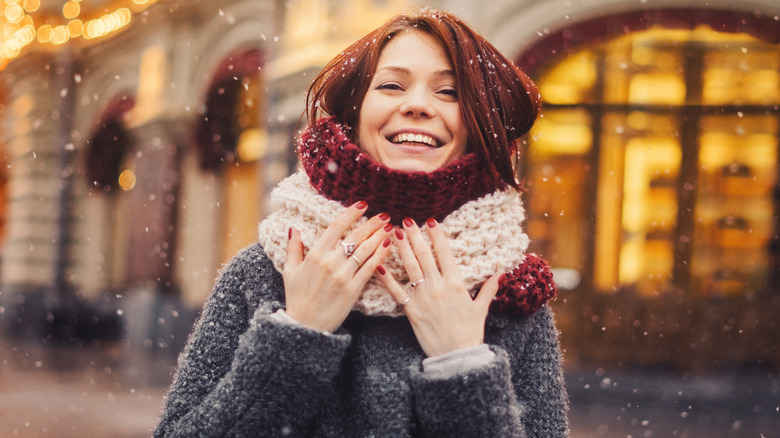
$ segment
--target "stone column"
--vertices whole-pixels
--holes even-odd
[[[73,297],[65,275],[69,261],[67,255],[68,226],[70,221],[69,202],[69,183],[73,173],[72,158],[74,148],[70,136],[71,126],[73,83],[70,52],[64,49],[54,54],[33,53],[10,64],[1,77],[7,84],[9,105],[3,121],[9,178],[8,193],[7,231],[2,244],[2,268],[0,272],[0,301],[6,321],[17,331],[36,336],[45,336],[68,315],[61,309],[68,306]]]

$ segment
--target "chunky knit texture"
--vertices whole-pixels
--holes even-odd
[[[450,213],[467,202],[486,195],[506,186],[495,176],[491,177],[473,153],[431,172],[407,172],[389,168],[377,162],[349,140],[342,127],[334,118],[324,118],[303,133],[299,147],[302,165],[317,192],[346,206],[362,200],[368,203],[367,215],[371,216],[383,212],[390,213],[392,224],[399,225],[406,216],[421,224],[430,217],[440,221]]]
[[[439,225],[448,237],[451,249],[463,280],[468,288],[474,293],[483,282],[496,272],[510,271],[522,262],[530,239],[522,231],[520,224],[525,216],[520,199],[515,192],[499,191],[465,204],[445,218]],[[298,172],[280,183],[271,195],[271,206],[275,211],[259,225],[259,240],[280,273],[285,265],[289,227],[295,228],[300,234],[304,248],[311,248],[326,229],[346,207],[315,192],[302,172]],[[374,276],[367,284],[354,309],[370,315],[399,315],[403,312],[378,278]],[[408,276],[394,247],[391,253],[385,260],[384,267],[411,293]],[[366,222],[365,216],[354,227]],[[535,291],[530,289],[526,293]]]
[[[506,186],[494,183],[479,164],[475,155],[471,154],[431,173],[397,171],[376,162],[349,141],[339,124],[332,119],[324,119],[303,134],[300,147],[303,169],[280,183],[271,195],[272,214],[259,225],[259,240],[278,270],[282,270],[286,261],[287,235],[290,227],[299,231],[305,249],[311,248],[334,219],[350,205],[359,200],[368,200],[367,216],[387,211],[395,222],[409,216],[421,224],[429,217],[436,217],[447,237],[462,279],[474,296],[483,282],[497,272],[505,272],[498,295],[502,299],[491,307],[492,311],[507,311],[517,315],[531,313],[556,295],[555,285],[545,262],[535,256],[530,257],[531,264],[523,263],[529,240],[522,228],[525,215],[519,194]],[[402,311],[376,276],[369,281],[354,309],[369,315],[401,315]],[[395,248],[383,264],[408,293],[412,293],[409,279]],[[365,216],[355,227],[366,221]]]
[[[501,277],[498,291],[489,310],[494,313],[506,313],[516,316],[520,316],[532,313],[556,295],[556,289],[551,269],[545,261],[534,254],[528,254],[520,265],[512,271]]]
[[[559,345],[551,313],[547,305],[526,316],[488,315],[484,340],[497,355],[487,366],[448,378],[431,378],[420,371],[424,355],[406,318],[370,317],[354,311],[336,334],[328,335],[297,325],[280,323],[268,316],[284,305],[283,279],[258,243],[239,253],[221,272],[200,319],[184,351],[157,428],[155,437],[370,437],[504,437],[555,438],[567,436],[567,399],[563,384]]]

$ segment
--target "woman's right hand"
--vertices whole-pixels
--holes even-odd
[[[391,249],[389,236],[393,229],[389,215],[383,213],[373,217],[349,233],[343,242],[356,244],[351,256],[345,255],[346,249],[339,239],[347,229],[361,217],[368,206],[363,200],[351,206],[330,225],[304,258],[303,247],[298,230],[290,229],[286,263],[282,273],[285,287],[286,311],[292,318],[307,327],[322,331],[332,332],[339,328],[353,307],[364,287]]]

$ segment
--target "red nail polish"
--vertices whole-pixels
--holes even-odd
[[[390,238],[386,238],[383,242],[382,246],[384,247],[388,247],[391,243],[391,242]]]
[[[367,206],[367,202],[365,201],[359,201],[353,205],[360,210],[365,209]]]
[[[408,217],[403,220],[403,224],[407,227],[412,227],[410,226],[414,225],[414,221],[410,218],[409,219]]]
[[[385,232],[389,232],[392,231],[393,227],[393,225],[389,223],[383,227],[383,228]]]
[[[384,212],[379,215],[379,219],[380,219],[383,221],[387,221],[390,219],[390,215],[388,213],[384,213]]]
[[[397,239],[399,240],[403,240],[404,236],[404,235],[403,231],[399,228],[395,230],[395,234]]]
[[[290,228],[292,227],[288,228],[288,240],[290,240],[292,236],[292,228]]]
[[[384,275],[386,274],[386,270],[385,269],[382,265],[378,265],[376,268],[376,272],[380,274],[380,275]]]
[[[435,219],[431,218],[429,218],[428,220],[427,218],[426,224],[428,228],[433,228],[435,227],[437,223]]]

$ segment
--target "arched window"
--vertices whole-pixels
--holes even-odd
[[[715,11],[661,10],[603,18],[566,29],[535,46],[519,61],[537,82],[544,101],[543,116],[528,137],[522,174],[531,188],[526,195],[532,249],[548,258],[554,266],[578,271],[582,280],[576,291],[563,293],[556,305],[563,346],[582,362],[705,369],[731,364],[778,364],[775,321],[780,273],[780,195],[778,169],[780,118],[780,30],[774,18]]]
[[[101,113],[87,140],[85,159],[85,181],[97,196],[85,198],[92,212],[88,220],[90,225],[86,229],[89,234],[88,245],[92,246],[97,258],[91,263],[84,264],[88,273],[83,275],[83,287],[91,293],[108,289],[119,289],[124,287],[126,278],[128,240],[127,225],[127,198],[124,194],[127,190],[132,190],[135,184],[135,168],[128,159],[134,142],[124,122],[135,104],[135,98],[123,95],[113,99]]]
[[[201,167],[206,171],[220,174],[223,189],[220,198],[221,217],[219,221],[220,263],[230,258],[240,249],[256,239],[256,229],[262,209],[262,159],[266,150],[267,134],[265,130],[265,88],[262,83],[261,69],[263,62],[260,50],[242,50],[229,55],[221,64],[214,76],[205,97],[203,113],[199,120],[195,134],[200,156]]]
[[[529,141],[527,177],[530,185],[529,225],[540,251],[550,256],[557,265],[581,271],[587,285],[603,292],[629,288],[649,297],[676,289],[692,294],[749,294],[767,289],[774,267],[777,201],[773,196],[777,181],[780,86],[780,48],[743,33],[719,32],[704,24],[691,29],[651,28],[580,48],[550,62],[535,75],[545,103],[544,115]]]

